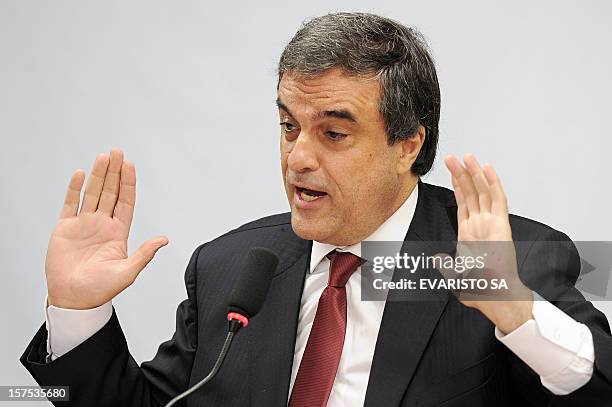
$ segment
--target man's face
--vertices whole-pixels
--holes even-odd
[[[402,151],[402,142],[389,146],[383,121],[379,109],[380,92],[378,79],[358,76],[350,76],[340,69],[333,69],[316,76],[307,78],[290,72],[285,74],[280,81],[277,100],[281,126],[280,149],[284,184],[291,209],[292,227],[297,235],[303,238],[338,245],[350,245],[362,240],[370,234],[396,210],[407,196],[400,196],[407,177],[398,164]]]

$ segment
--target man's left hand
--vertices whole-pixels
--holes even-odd
[[[458,245],[482,242],[510,242],[511,249],[501,250],[496,256],[497,272],[510,281],[513,299],[496,300],[486,299],[482,300],[474,299],[460,300],[466,306],[478,309],[504,333],[509,333],[532,318],[533,294],[520,280],[516,266],[516,259],[509,220],[507,199],[498,176],[489,163],[481,167],[473,155],[466,154],[463,165],[455,156],[450,155],[445,158],[445,163],[451,174],[454,191],[457,203],[458,235]]]

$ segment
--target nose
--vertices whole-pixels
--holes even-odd
[[[295,141],[293,146],[288,156],[287,161],[288,168],[296,173],[300,173],[312,171],[316,171],[319,167],[316,150],[316,142],[306,133],[302,131]]]

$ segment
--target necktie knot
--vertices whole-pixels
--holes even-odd
[[[349,252],[340,252],[335,250],[326,255],[330,261],[329,278],[328,285],[334,287],[344,287],[350,277],[361,264],[363,259]]]

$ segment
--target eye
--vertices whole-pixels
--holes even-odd
[[[328,131],[325,133],[327,137],[333,141],[339,141],[347,137],[347,134],[335,132],[333,131]]]
[[[280,124],[285,132],[288,133],[292,132],[295,128],[295,127],[292,123],[286,122],[281,122]]]

